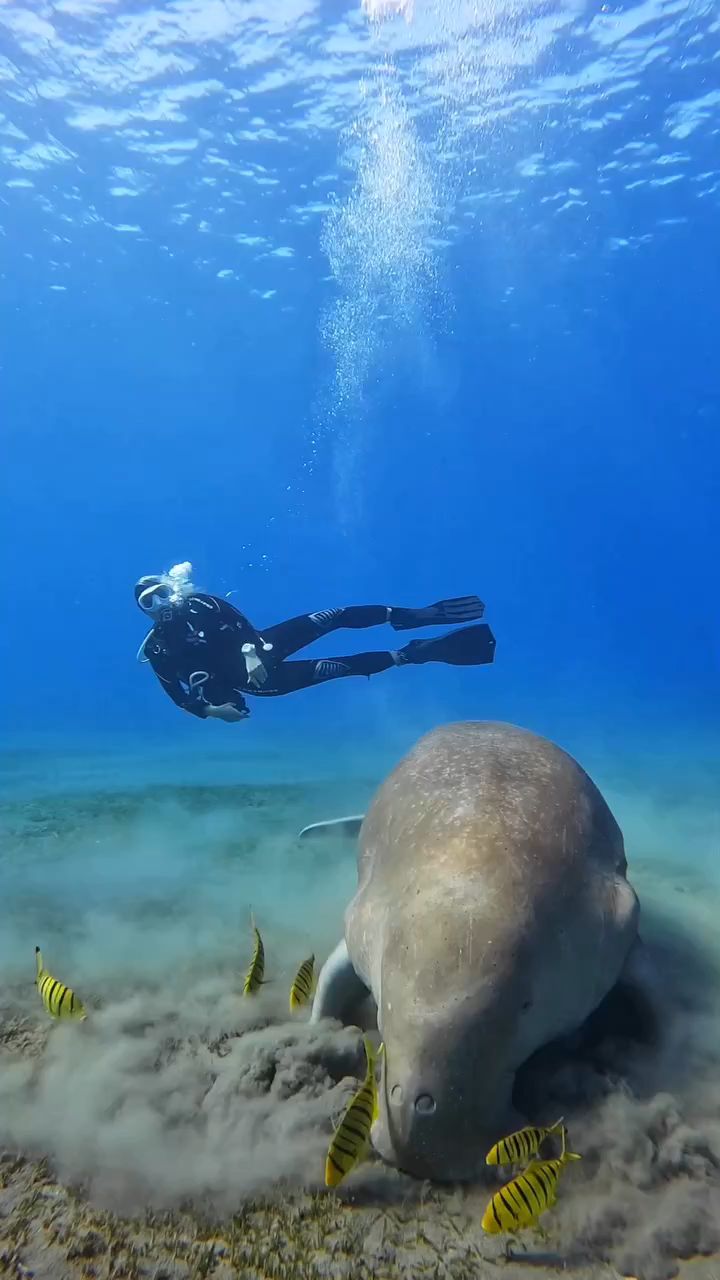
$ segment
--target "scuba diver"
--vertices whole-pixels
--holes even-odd
[[[475,594],[447,600],[419,609],[381,605],[366,605],[326,609],[296,617],[258,631],[248,619],[225,598],[197,592],[189,581],[191,566],[187,562],[172,569],[166,574],[141,577],[134,588],[137,605],[154,622],[138,653],[138,660],[149,662],[167,694],[182,709],[197,717],[236,722],[251,715],[244,696],[280,696],[336,679],[352,676],[370,676],[397,667],[435,662],[458,666],[489,664],[494,659],[495,639],[487,624],[460,627],[435,638],[414,639],[399,649],[289,662],[287,658],[326,635],[340,629],[363,629],[387,623],[397,632],[448,623],[471,622],[483,617],[484,605]]]

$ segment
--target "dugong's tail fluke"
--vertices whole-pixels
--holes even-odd
[[[347,816],[342,818],[327,820],[311,824],[301,830],[298,838],[302,839],[314,836],[327,836],[338,835],[356,839],[359,835],[364,816],[363,814]]]

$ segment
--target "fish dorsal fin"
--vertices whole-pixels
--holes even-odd
[[[42,954],[40,949],[37,945],[35,948],[36,966],[36,980],[39,979],[43,971],[43,967]]]

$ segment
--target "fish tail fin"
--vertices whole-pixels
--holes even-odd
[[[375,1124],[379,1118],[379,1091],[375,1077],[376,1068],[384,1054],[384,1042],[381,1042],[376,1052],[373,1053],[371,1075],[373,1082],[374,1094],[372,1120],[372,1124]],[[370,1046],[371,1052],[373,1048]]]
[[[376,1070],[381,1057],[384,1053],[384,1043],[381,1042],[377,1049],[374,1049],[368,1036],[364,1033],[363,1039],[369,1075],[374,1076]]]
[[[567,1140],[568,1134],[566,1126],[564,1124],[561,1129],[562,1137],[562,1143],[561,1160],[566,1163],[568,1162],[582,1159],[582,1156],[577,1153],[572,1152],[567,1149]]]

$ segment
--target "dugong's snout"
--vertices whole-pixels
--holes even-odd
[[[438,1124],[432,1122],[438,1111],[437,1084],[435,1080],[420,1079],[417,1072],[400,1072],[396,1070],[385,1074],[379,1105],[379,1115],[372,1131],[372,1143],[378,1153],[386,1161],[417,1177],[429,1177],[438,1136]]]
[[[467,1096],[467,1072],[464,1089],[454,1077],[452,1066],[440,1055],[417,1068],[393,1059],[392,1044],[387,1045],[379,1102],[379,1114],[371,1135],[374,1148],[384,1160],[416,1178],[444,1181],[461,1181],[476,1178],[484,1168],[484,1155],[497,1136],[495,1124],[488,1130],[488,1114],[485,1097]],[[498,1117],[504,1117],[510,1102],[509,1094],[511,1082],[508,1078],[506,1091],[497,1099]]]

